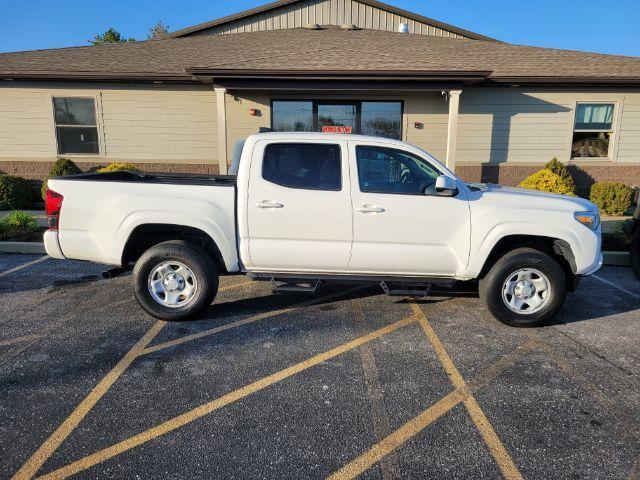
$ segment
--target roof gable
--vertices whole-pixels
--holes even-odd
[[[494,39],[450,25],[374,0],[281,0],[215,20],[190,27],[169,34],[168,38],[263,31],[301,27],[309,23],[328,25],[355,24],[355,27],[397,32],[401,22],[409,25],[409,33],[455,38],[490,40]]]

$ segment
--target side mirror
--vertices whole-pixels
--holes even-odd
[[[452,197],[457,195],[458,191],[457,184],[455,180],[445,175],[440,175],[436,180],[435,188],[438,195],[448,197]]]

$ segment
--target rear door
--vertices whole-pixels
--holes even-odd
[[[310,141],[278,142],[263,140],[256,143],[252,157],[249,180],[247,212],[250,264],[246,264],[249,270],[334,272],[345,271],[348,265],[352,238],[352,211],[346,141],[316,140]]]
[[[455,197],[438,196],[435,190],[435,180],[441,173],[437,165],[416,151],[410,151],[383,144],[363,144],[353,140],[350,144],[350,154],[356,169],[352,175],[352,193],[354,208],[354,239],[349,270],[354,273],[451,276],[464,269],[468,262],[470,242],[470,213],[466,194],[463,190]]]

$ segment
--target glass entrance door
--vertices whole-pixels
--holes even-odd
[[[350,103],[322,102],[318,102],[317,107],[317,131],[323,132],[350,133],[359,133],[358,125],[359,123],[359,111],[357,102]]]

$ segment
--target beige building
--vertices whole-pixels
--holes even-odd
[[[265,129],[280,131],[342,131],[400,138],[431,152],[468,180],[515,184],[553,157],[572,164],[579,184],[585,186],[596,180],[616,180],[640,187],[640,58],[605,55],[511,45],[372,0],[285,0],[179,31],[159,40],[111,45],[0,54],[0,171],[42,180],[57,156],[70,157],[85,170],[111,162],[133,162],[147,170],[185,172],[225,172],[236,140]]]

